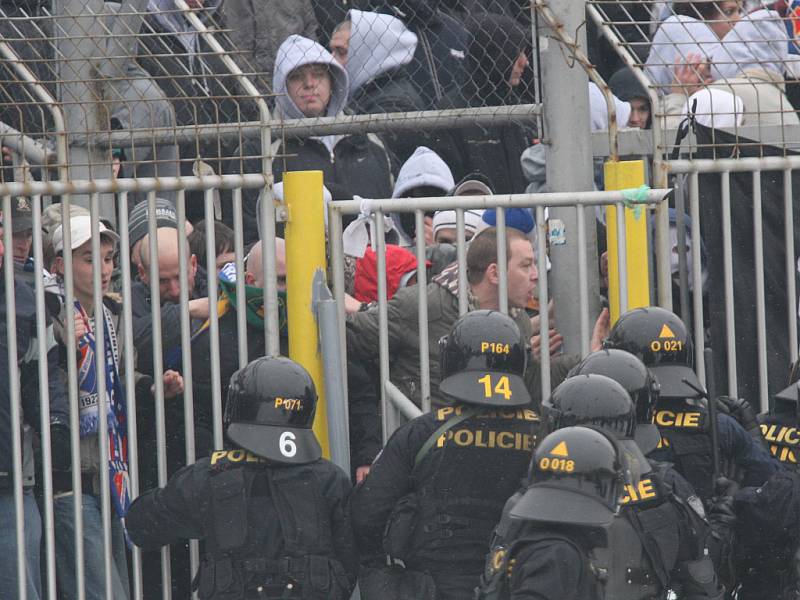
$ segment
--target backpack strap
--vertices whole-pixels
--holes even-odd
[[[415,469],[441,436],[458,425],[479,413],[483,408],[478,406],[474,406],[466,409],[459,414],[453,415],[448,419],[438,428],[434,432],[425,442],[416,455],[414,465]]]

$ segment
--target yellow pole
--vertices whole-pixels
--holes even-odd
[[[291,359],[303,365],[313,378],[319,397],[313,429],[322,447],[324,456],[329,458],[330,454],[324,389],[323,366],[318,337],[317,321],[313,310],[312,297],[314,276],[319,272],[324,279],[326,269],[323,186],[323,173],[319,171],[284,172],[284,199],[289,217],[285,229],[287,282],[287,311],[289,354]]]
[[[629,310],[635,308],[650,305],[649,274],[649,260],[648,253],[646,208],[641,206],[638,210],[629,208],[625,208],[625,215],[627,270],[627,285],[628,291],[627,306]],[[615,206],[607,206],[606,211],[607,243],[609,280],[609,301],[611,322],[612,326],[620,316],[619,277],[619,266],[617,260],[617,227]],[[637,188],[645,183],[645,169],[643,160],[632,161],[609,161],[604,164],[605,186],[607,191]]]

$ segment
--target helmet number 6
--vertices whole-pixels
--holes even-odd
[[[486,398],[490,398],[494,395],[502,395],[505,400],[510,400],[512,396],[509,379],[507,375],[500,376],[496,384],[493,387],[491,374],[486,374],[486,375],[478,379],[478,383],[482,383],[484,386],[484,394]]]
[[[289,458],[294,457],[298,451],[295,442],[296,436],[291,432],[287,431],[282,433],[279,439],[279,448],[282,455]]]

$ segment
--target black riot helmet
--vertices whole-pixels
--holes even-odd
[[[627,351],[638,357],[651,371],[661,386],[661,398],[696,398],[700,394],[691,386],[702,387],[693,369],[694,361],[693,346],[684,324],[674,313],[659,307],[636,308],[622,315],[613,326],[603,346],[609,349],[613,348]]]
[[[592,425],[606,429],[621,437],[632,438],[636,428],[636,410],[630,395],[619,383],[608,377],[596,374],[570,376],[554,389],[549,398],[542,403],[543,430],[546,434],[566,427],[583,424]]]
[[[648,453],[657,447],[661,437],[656,426],[652,422],[660,394],[660,387],[655,378],[639,358],[624,350],[606,349],[594,352],[588,355],[577,365],[571,369],[568,376],[592,374],[604,375],[619,383],[628,393],[635,405],[637,425],[634,437],[644,453]]]
[[[608,525],[619,511],[619,500],[623,497],[626,468],[624,454],[611,434],[591,427],[577,426],[561,429],[549,434],[537,445],[532,461],[530,486],[511,511],[511,517],[542,522],[576,526],[601,527]]]
[[[527,348],[516,323],[512,318],[497,311],[477,310],[468,313],[457,320],[448,335],[440,339],[440,363],[442,380],[438,389],[442,396],[453,401],[474,404],[507,407],[527,405],[532,401],[523,378],[527,361]]]
[[[321,449],[312,429],[316,408],[317,396],[313,379],[302,366],[288,358],[267,356],[256,359],[232,375],[225,409],[224,422],[228,438],[243,448],[274,462],[290,464],[300,464],[312,462],[320,458]]]

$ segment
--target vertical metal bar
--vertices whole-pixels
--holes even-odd
[[[761,411],[764,412],[768,410],[768,395],[766,331],[764,274],[762,203],[761,186],[761,172],[756,170],[753,174],[753,222],[755,253],[756,304],[757,343],[759,382],[759,399]]]
[[[578,256],[578,291],[581,323],[580,324],[580,346],[581,354],[585,355],[590,352],[591,332],[590,327],[587,255],[585,224],[585,208],[581,205],[576,205]],[[547,306],[539,310],[548,310]]]
[[[132,296],[131,285],[132,279],[129,246],[128,213],[128,192],[119,193],[118,201],[119,213],[118,217],[120,241],[120,258],[122,293],[122,329],[124,353],[122,358],[124,362],[126,399],[128,412],[128,460],[131,488],[131,498],[139,496],[139,478],[137,405],[135,389],[134,339],[132,325]],[[132,552],[133,600],[141,600],[143,596],[142,583],[141,550],[135,546]]]
[[[676,178],[675,208],[676,218],[676,233],[677,235],[679,288],[681,312],[680,316],[687,328],[687,331],[690,335],[694,324],[690,323],[690,299],[688,275],[688,271],[686,247],[686,226],[685,187],[686,175],[681,175]],[[684,185],[679,184],[678,181],[683,182]]]
[[[274,201],[267,201],[272,194],[266,194],[266,188],[261,200],[261,221],[263,229],[260,233],[260,242],[262,246],[262,264],[265,286],[264,290],[265,312],[265,347],[267,356],[278,356],[280,353],[279,338],[277,329],[271,330],[279,326],[277,312],[277,274],[275,244],[275,212]],[[274,305],[274,323],[272,317],[273,307]]]
[[[42,453],[42,467],[41,471],[43,494],[43,532],[45,556],[45,567],[44,572],[47,588],[47,595],[50,600],[56,600],[56,581],[55,558],[53,487],[52,478],[52,452],[50,430],[50,409],[48,355],[49,329],[46,322],[46,313],[44,298],[44,281],[41,275],[44,271],[42,235],[33,235],[33,248],[35,283],[34,287],[36,308],[36,335],[38,343],[38,371],[41,418],[40,422]],[[33,231],[41,231],[42,196],[32,196],[32,219]]]
[[[182,360],[182,373],[184,385],[183,397],[184,407],[185,449],[186,465],[192,465],[196,459],[196,452],[194,422],[193,377],[191,342],[191,320],[188,310],[189,295],[188,272],[189,250],[185,240],[186,208],[185,190],[179,190],[176,199],[176,212],[179,237],[178,246],[180,301],[181,310],[180,317]],[[199,566],[199,543],[195,540],[190,540],[189,544],[190,566],[190,574],[197,573]],[[194,591],[193,598],[197,597],[198,592]]]
[[[417,274],[417,286],[419,306],[418,317],[419,339],[420,377],[421,407],[423,412],[430,412],[431,397],[429,340],[427,295],[425,253],[426,246],[424,235],[416,235]],[[423,232],[425,213],[421,210],[415,210],[416,231]]]
[[[22,420],[20,398],[20,386],[16,331],[16,316],[12,240],[13,226],[11,219],[11,196],[3,196],[3,213],[4,217],[3,242],[6,249],[4,275],[6,310],[7,343],[9,379],[10,423],[12,434],[13,492],[15,511],[16,554],[18,586],[18,598],[27,598],[27,590],[23,483],[22,476]]]
[[[349,435],[347,399],[342,375],[344,371],[342,365],[345,355],[340,352],[340,346],[337,311],[335,302],[322,277],[315,277],[314,290],[314,308],[319,326],[320,347],[325,376],[325,400],[327,404],[327,412],[331,460],[349,474],[350,468]]]
[[[692,279],[694,287],[693,302],[694,331],[696,371],[700,382],[706,385],[704,352],[705,346],[702,295],[702,279],[701,246],[699,242],[701,238],[700,225],[699,175],[695,172],[690,175],[689,182],[689,189],[690,215],[692,219],[691,228],[692,245],[691,249],[692,265]]]
[[[619,309],[621,315],[628,311],[628,278],[627,255],[627,233],[625,219],[625,207],[623,203],[618,203],[615,210],[617,234],[617,259],[619,278]]]
[[[273,183],[274,179],[272,167],[273,161],[271,122],[271,115],[264,95],[242,71],[232,57],[216,39],[214,35],[199,18],[196,11],[192,11],[184,0],[175,0],[175,7],[183,11],[184,16],[195,29],[199,31],[211,49],[219,58],[231,74],[233,74],[248,96],[252,98],[258,107],[261,127],[260,133],[262,162],[261,169],[267,183],[263,189],[261,217],[263,231],[259,232],[262,242],[266,242],[262,255],[265,280],[264,296],[265,306],[265,346],[267,355],[277,356],[280,352],[280,340],[275,256],[275,213]]]
[[[107,599],[113,597],[112,574],[112,549],[109,462],[109,437],[107,416],[109,408],[106,383],[105,316],[103,301],[102,278],[103,261],[101,254],[101,240],[99,232],[99,195],[94,193],[90,195],[91,225],[91,251],[93,267],[92,271],[93,283],[94,327],[98,407],[98,434],[99,456],[100,496],[101,515],[103,530],[103,548],[104,586]]]
[[[157,463],[157,474],[159,487],[165,486],[168,480],[166,446],[165,404],[164,400],[163,371],[162,329],[161,318],[161,305],[159,283],[159,263],[157,239],[156,201],[156,191],[150,191],[147,198],[148,209],[149,266],[153,348],[153,364],[155,396]],[[171,600],[171,577],[170,550],[168,546],[164,546],[161,550],[162,597],[166,600]]]
[[[547,308],[549,303],[548,295],[547,250],[546,238],[548,225],[545,219],[544,207],[540,205],[536,207],[536,225],[538,229],[536,256],[539,274],[538,285],[538,292],[540,311],[540,321],[541,349],[539,362],[541,371],[541,388],[542,400],[549,398],[551,385],[550,376],[549,333],[549,312]]]
[[[387,400],[385,384],[390,378],[389,355],[388,322],[385,244],[385,234],[383,226],[384,218],[383,211],[379,210],[374,214],[375,224],[374,231],[376,236],[377,250],[377,282],[379,325],[379,347],[380,385],[382,413],[383,438],[385,442],[394,430],[396,426],[395,409]]]
[[[233,192],[234,248],[236,268],[237,322],[237,335],[239,363],[239,368],[243,368],[249,361],[248,353],[246,301],[245,281],[246,265],[244,260],[242,194],[241,188],[235,188]]]
[[[330,248],[334,298],[337,305],[340,349],[342,358],[347,356],[346,335],[346,318],[344,306],[345,302],[344,265],[344,258],[342,229],[342,217],[334,202],[330,202],[328,208],[329,240]],[[342,375],[344,382],[345,395],[347,399],[347,359],[341,361]]]
[[[468,312],[468,281],[466,261],[466,250],[465,227],[464,209],[456,208],[456,239],[458,274],[458,295],[459,315],[462,316]]]
[[[723,172],[721,176],[722,229],[723,245],[723,266],[725,310],[726,348],[727,362],[726,366],[727,372],[728,394],[734,396],[738,395],[736,338],[735,329],[735,302],[733,276],[732,241],[730,196],[730,172]],[[695,295],[703,292],[695,289]],[[692,245],[701,245],[693,240]]]
[[[214,444],[216,448],[222,448],[224,444],[222,426],[222,410],[220,364],[219,325],[217,309],[218,295],[218,288],[214,234],[214,190],[208,188],[205,193],[206,259],[206,267],[209,278],[208,287],[209,315],[209,331],[211,370],[212,407]],[[271,249],[274,257],[274,240]]]
[[[508,314],[508,251],[505,221],[505,213],[503,207],[497,207],[496,212],[497,235],[496,239],[497,245],[498,292],[498,308],[501,313]]]
[[[73,508],[75,556],[76,594],[79,600],[85,600],[85,579],[83,535],[82,486],[79,436],[72,434],[70,448],[72,468]],[[63,196],[62,201],[62,214],[64,279],[66,326],[65,348],[70,348],[75,339],[74,307],[75,303],[73,279],[73,264],[72,257],[70,196]],[[77,381],[77,352],[66,352],[69,400],[70,406],[70,430],[77,433],[80,429],[79,418],[79,405]]]
[[[797,300],[796,289],[797,266],[794,251],[794,238],[793,207],[792,203],[793,191],[792,173],[791,169],[786,169],[783,174],[784,188],[784,217],[786,260],[786,272],[787,314],[789,337],[789,348],[791,364],[795,362],[798,356]]]

